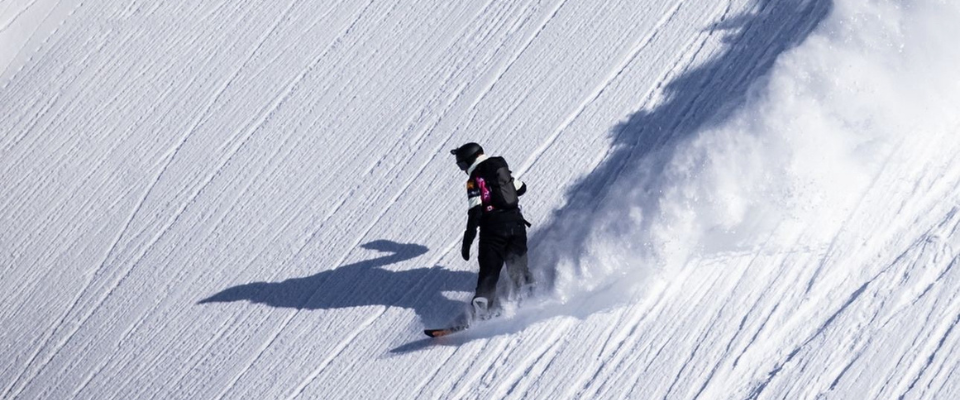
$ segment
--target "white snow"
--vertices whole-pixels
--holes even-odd
[[[0,293],[0,398],[168,399],[231,398],[457,398],[960,398],[960,226],[960,68],[960,3],[934,0],[742,0],[703,2],[657,0],[593,2],[549,1],[159,2],[13,0],[0,3]],[[476,262],[460,260],[459,243],[465,222],[463,180],[447,150],[473,140],[506,159],[531,190],[522,200],[530,231],[531,262],[544,292],[505,318],[441,340],[424,339],[422,328],[443,326],[459,312],[475,286]]]

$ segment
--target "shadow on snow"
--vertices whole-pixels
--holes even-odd
[[[367,249],[388,253],[379,257],[343,266],[306,277],[288,279],[280,282],[256,282],[231,287],[199,302],[199,304],[245,301],[281,308],[290,308],[311,310],[342,308],[377,305],[413,309],[425,324],[446,322],[463,307],[461,302],[451,300],[442,295],[441,291],[473,291],[477,274],[464,271],[453,271],[442,268],[420,268],[402,271],[390,271],[382,267],[415,258],[426,253],[429,249],[423,245],[399,243],[386,240],[377,240],[360,246]]]

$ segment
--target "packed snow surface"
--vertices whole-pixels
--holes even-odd
[[[385,398],[414,399],[960,398],[960,143],[960,2],[934,0],[520,1],[191,1],[181,2],[9,0],[0,2],[0,322],[0,398],[166,399]],[[491,153],[504,156],[531,191],[521,199],[530,229],[531,266],[539,281],[538,296],[507,307],[505,317],[441,340],[423,338],[422,328],[443,326],[461,312],[476,283],[476,261],[463,262],[458,252],[465,219],[464,178],[447,151],[467,141],[478,141]]]

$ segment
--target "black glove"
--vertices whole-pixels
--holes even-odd
[[[462,245],[461,252],[462,258],[465,260],[469,260],[471,243],[466,241],[464,241]]]
[[[474,239],[476,232],[471,230],[467,230],[464,232],[464,236],[461,250],[461,254],[464,260],[469,260],[470,254],[470,248]]]

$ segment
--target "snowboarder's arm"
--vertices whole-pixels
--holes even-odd
[[[482,209],[479,205],[468,210],[468,218],[466,230],[467,232],[471,232],[471,237],[474,236],[479,226],[482,210]]]
[[[518,179],[514,178],[514,185],[516,192],[518,196],[521,196],[525,194],[527,190],[527,188],[526,184]]]
[[[461,253],[464,260],[469,260],[469,251],[473,241],[476,237],[477,229],[479,225],[480,216],[482,212],[480,206],[474,206],[468,212],[468,220],[466,230],[465,230],[462,244]]]
[[[461,250],[462,256],[465,260],[469,260],[469,250],[476,235],[482,212],[482,201],[480,191],[473,179],[468,179],[467,184],[468,210],[468,217],[467,226],[464,233],[463,241]]]

